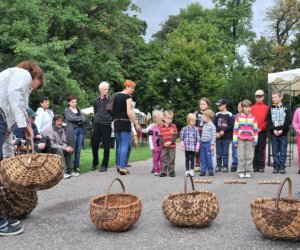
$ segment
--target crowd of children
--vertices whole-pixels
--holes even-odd
[[[279,91],[272,91],[272,106],[269,108],[264,102],[264,92],[258,89],[255,93],[255,102],[254,106],[248,99],[241,101],[238,105],[238,114],[234,115],[227,110],[227,99],[220,99],[215,103],[219,111],[215,115],[211,108],[211,101],[207,98],[201,98],[199,102],[199,110],[193,113],[187,114],[187,125],[183,127],[179,134],[176,125],[172,123],[173,119],[173,112],[169,110],[164,111],[164,113],[157,111],[153,114],[153,124],[150,125],[149,132],[149,141],[150,147],[153,153],[153,171],[155,176],[165,177],[169,173],[170,177],[175,177],[175,159],[176,137],[180,136],[180,146],[185,154],[185,161],[186,175],[194,176],[194,172],[200,172],[200,176],[208,175],[213,177],[215,172],[228,172],[229,164],[229,152],[230,144],[232,144],[232,164],[230,170],[232,172],[237,172],[239,177],[251,177],[253,172],[264,172],[265,167],[267,131],[269,131],[272,149],[273,165],[273,173],[280,173],[285,174],[285,164],[287,156],[288,133],[291,122],[291,116],[290,111],[287,106],[282,103],[283,94]],[[298,148],[299,160],[300,158],[300,107],[295,112],[293,123],[296,133]],[[213,159],[216,150],[216,164],[214,168]],[[300,159],[299,166],[298,174],[300,174]]]

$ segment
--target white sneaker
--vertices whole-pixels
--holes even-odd
[[[189,172],[190,176],[194,177],[194,170],[190,170]]]
[[[245,174],[243,173],[239,173],[239,177],[242,178],[246,177],[245,176]]]
[[[251,177],[251,173],[247,172],[245,175],[246,178],[250,178]]]
[[[73,172],[69,175],[72,177],[78,177],[79,175],[79,173]]]
[[[67,173],[65,173],[63,178],[66,179],[70,178],[72,176]]]
[[[185,177],[186,176],[190,175],[190,171],[186,171],[185,173]]]

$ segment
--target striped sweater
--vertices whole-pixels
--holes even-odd
[[[240,140],[244,140],[253,141],[253,144],[256,145],[258,140],[258,129],[257,122],[255,116],[251,115],[239,114],[235,119],[233,135],[233,144],[237,144],[239,139]]]

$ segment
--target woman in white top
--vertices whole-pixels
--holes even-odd
[[[52,122],[54,115],[52,110],[50,109],[49,108],[50,105],[48,96],[43,96],[40,100],[40,106],[42,106],[38,108],[36,112],[37,115],[35,123],[37,127],[39,132],[41,133],[47,128],[51,126],[52,126]]]

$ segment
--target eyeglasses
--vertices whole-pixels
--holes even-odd
[[[262,95],[255,95],[255,98],[262,98],[264,96]]]

